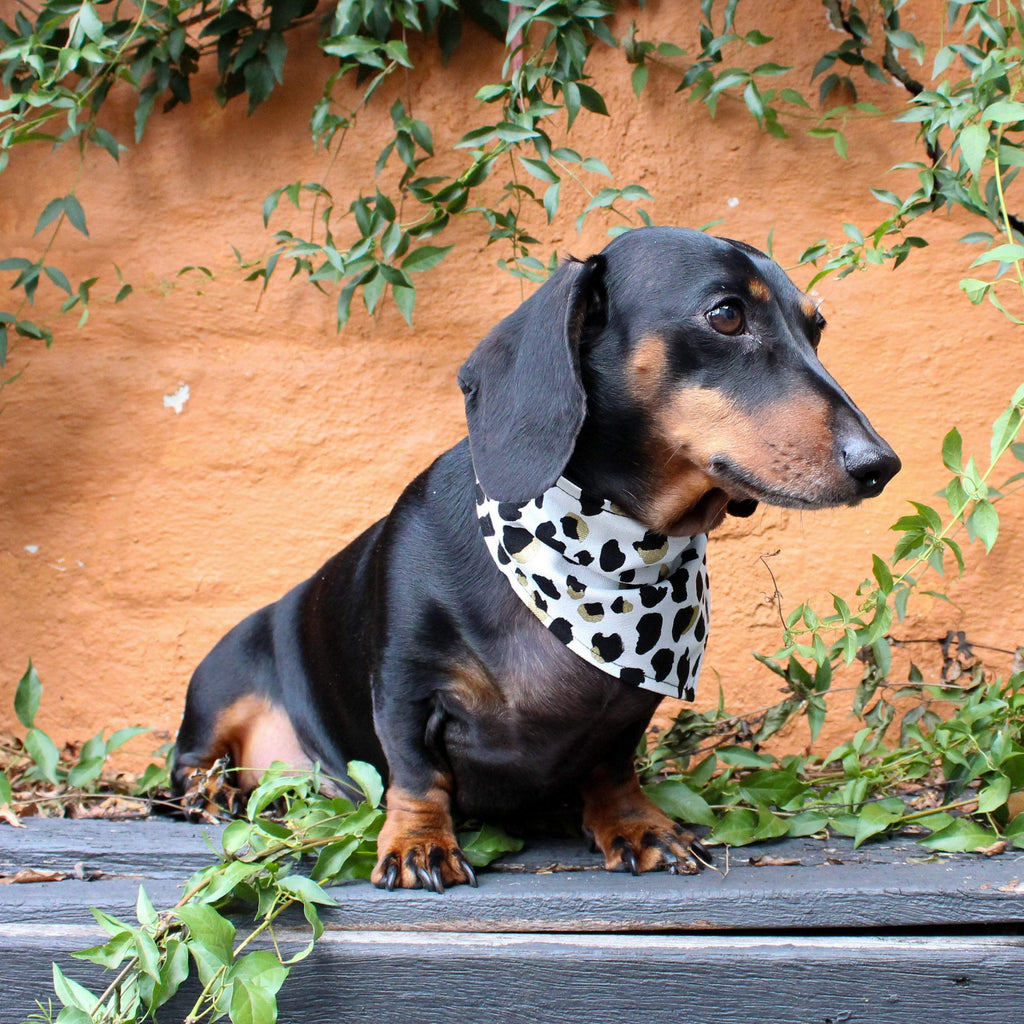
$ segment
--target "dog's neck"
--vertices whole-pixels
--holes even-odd
[[[707,639],[709,600],[705,557],[706,535],[672,538],[652,531],[609,502],[589,496],[564,477],[538,497],[521,504],[491,501],[477,484],[477,513],[487,549],[514,591],[549,630],[581,658],[630,685],[692,701]]]

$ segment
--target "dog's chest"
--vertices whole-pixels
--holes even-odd
[[[551,783],[583,778],[623,733],[638,722],[646,723],[659,701],[658,695],[629,686],[586,662],[567,648],[516,601],[506,609],[505,629],[497,633],[484,658],[470,657],[452,673],[444,698],[447,715],[443,737],[445,757],[455,773],[460,805],[473,807],[473,792],[485,786],[489,794],[486,801],[513,804],[520,798],[550,790]],[[507,800],[496,799],[495,790],[507,790]]]

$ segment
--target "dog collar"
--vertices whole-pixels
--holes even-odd
[[[709,608],[705,533],[692,537],[668,537],[648,529],[609,502],[589,497],[564,476],[540,496],[522,504],[492,501],[477,483],[476,504],[481,531],[490,555],[519,598],[558,639],[580,657],[627,684],[691,701],[694,696],[707,638]]]

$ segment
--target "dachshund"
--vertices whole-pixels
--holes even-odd
[[[345,770],[350,759],[370,762],[387,780],[386,809],[372,881],[381,888],[444,888],[477,881],[456,840],[452,815],[503,821],[581,797],[583,828],[612,870],[694,873],[708,856],[693,835],[660,811],[642,792],[634,768],[634,750],[665,694],[692,698],[707,632],[706,535],[730,515],[751,515],[758,502],[801,510],[853,504],[880,493],[902,463],[819,361],[817,349],[825,322],[817,307],[767,255],[744,243],[681,228],[653,227],[628,231],[586,260],[570,259],[477,345],[460,370],[469,434],[411,482],[389,512],[283,598],[242,620],[203,660],[190,681],[172,775],[180,793],[193,773],[227,755],[247,790],[273,760],[320,769],[342,794],[356,791]]]

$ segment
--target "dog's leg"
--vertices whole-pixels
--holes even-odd
[[[594,770],[582,789],[584,804],[583,822],[585,831],[605,858],[607,870],[630,871],[635,875],[648,871],[664,869],[677,874],[695,874],[711,861],[711,856],[693,835],[667,816],[643,794],[632,764],[627,762],[616,766],[602,765]]]
[[[387,816],[378,838],[378,861],[370,877],[374,885],[390,890],[397,888],[423,888],[441,893],[449,886],[462,883],[477,885],[475,873],[458,845],[451,813],[452,782],[449,774],[440,767],[437,752],[437,735],[443,726],[444,714],[429,701],[385,700],[375,708],[375,721],[388,761],[390,781],[386,796]]]

